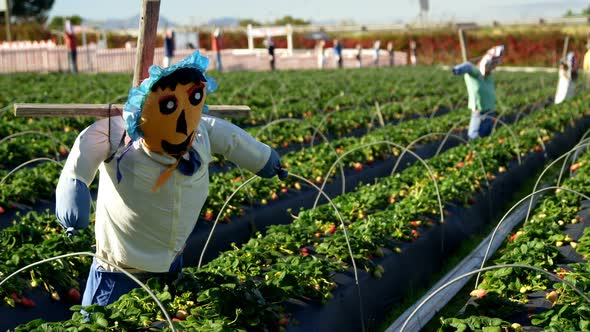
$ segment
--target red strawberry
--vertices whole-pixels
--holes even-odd
[[[456,167],[459,168],[461,168],[465,166],[465,164],[462,160],[461,162],[457,163]]]
[[[4,208],[1,206],[0,207],[0,214],[4,214],[6,212]]]
[[[211,221],[213,219],[213,215],[212,212],[208,211],[205,214],[204,218],[207,220]]]
[[[281,191],[283,193],[287,193],[288,191],[288,189],[286,188],[282,188]]]
[[[541,146],[537,145],[538,146],[535,146],[534,150],[537,152],[542,152],[542,150],[543,150]]]
[[[71,288],[67,293],[66,296],[66,300],[71,303],[80,303],[81,299],[81,295],[79,291],[75,288]]]
[[[277,196],[276,192],[272,192],[270,198],[271,200],[275,200],[278,199],[278,194]]]
[[[289,317],[285,316],[283,316],[279,319],[278,324],[281,326],[287,326],[289,322]]]
[[[333,224],[331,225],[330,225],[329,229],[329,233],[332,234],[334,234],[336,230],[336,226]]]
[[[417,230],[413,229],[411,231],[412,237],[417,238],[421,235],[420,234]]]
[[[421,225],[421,221],[410,221],[411,226],[415,227],[419,227]]]
[[[308,249],[304,247],[305,248],[301,248],[300,251],[302,256],[305,257],[306,257],[310,255]]]
[[[290,145],[289,144],[288,142],[284,142],[283,145],[284,148],[286,148]]]
[[[581,166],[581,163],[576,163],[570,166],[570,171],[574,172],[578,170]]]
[[[33,308],[37,306],[37,304],[31,299],[25,298],[27,297],[22,297],[21,299],[21,303],[24,307],[29,308]]]
[[[64,146],[60,146],[59,151],[62,155],[66,155],[68,152],[66,148]]]
[[[361,171],[363,169],[363,165],[360,163],[358,162],[354,164],[354,169],[358,171]]]
[[[336,148],[336,152],[339,154],[343,153],[344,151],[345,150],[341,147],[337,147],[339,148]]]
[[[476,289],[470,292],[470,296],[476,297],[479,298],[483,298],[486,294],[487,296],[487,291],[483,289]]]

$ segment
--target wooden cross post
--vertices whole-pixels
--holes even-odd
[[[566,59],[567,54],[568,50],[569,42],[569,36],[566,36],[564,40],[564,44],[562,52],[562,59]]]
[[[462,59],[463,59],[463,62],[466,62],[468,58],[467,55],[467,47],[465,39],[464,30],[461,28],[459,28],[458,33],[460,43]]]
[[[140,21],[136,57],[136,61],[133,80],[133,86],[137,87],[141,81],[149,76],[148,71],[149,66],[153,64],[155,44],[157,35],[157,29],[159,16],[160,0],[142,0],[142,11]],[[18,104],[14,103],[14,115],[21,117],[66,117],[64,116],[101,117],[117,116],[122,115],[123,105],[99,104]],[[209,114],[220,117],[233,118],[246,118],[249,116],[250,108],[244,105],[209,105]]]

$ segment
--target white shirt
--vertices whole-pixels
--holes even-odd
[[[98,195],[96,209],[96,254],[122,267],[151,272],[167,272],[173,260],[183,249],[186,241],[193,229],[208,194],[209,184],[208,164],[213,160],[211,153],[218,153],[236,164],[253,172],[257,172],[263,168],[270,156],[271,148],[257,141],[241,129],[223,120],[204,115],[197,129],[197,134],[192,147],[199,154],[201,166],[195,174],[187,176],[175,170],[165,183],[154,193],[151,189],[159,175],[176,161],[173,157],[149,151],[143,144],[136,142],[120,160],[121,182],[117,183],[117,158],[125,151],[125,146],[118,147],[124,131],[123,119],[119,117],[111,119],[109,140],[109,119],[99,120],[82,132],[74,144],[60,178],[75,178],[89,185],[94,178],[96,171],[100,171]],[[118,146],[115,158],[108,163],[104,162],[114,150]]]
[[[569,70],[559,69],[559,77],[558,84],[554,101],[555,104],[559,104],[569,98],[573,96],[574,92],[574,84],[571,78]]]

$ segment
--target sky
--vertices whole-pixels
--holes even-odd
[[[376,24],[405,23],[415,20],[419,11],[419,0],[241,0],[216,0],[212,1],[192,0],[161,0],[160,15],[178,24],[206,24],[209,20],[223,17],[250,18],[265,22],[288,15],[321,23],[335,23],[345,20],[352,20],[357,23],[366,24]],[[561,17],[568,9],[578,12],[590,5],[589,0],[429,0],[430,4],[429,18],[435,22],[445,21],[499,21],[503,22],[530,19]],[[122,19],[131,17],[139,13],[141,0],[56,0],[49,16],[62,16],[79,15],[89,20]]]

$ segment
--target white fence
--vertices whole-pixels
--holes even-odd
[[[31,72],[57,72],[68,71],[68,56],[67,49],[63,46],[47,45],[36,44],[34,45],[25,45],[21,47],[0,47],[0,73]],[[136,50],[123,48],[115,49],[99,49],[94,45],[86,47],[77,47],[77,64],[79,72],[132,72],[134,68],[135,56]],[[155,53],[154,62],[162,64],[163,56],[163,48],[156,48]],[[178,51],[176,55],[179,59],[191,53],[190,49],[183,51]]]
[[[28,44],[19,47],[0,45],[0,73],[35,72],[41,73],[54,72],[68,72],[68,54],[65,46],[57,46],[53,44]],[[79,72],[94,73],[102,72],[111,73],[119,72],[124,73],[133,73],[136,53],[135,48],[99,49],[94,45],[90,46],[77,48],[77,64]],[[269,70],[268,55],[266,49],[243,50],[239,49],[230,49],[222,51],[222,63],[224,70]],[[317,58],[313,50],[295,50],[291,56],[286,49],[276,49],[276,69],[312,69],[318,67]],[[355,50],[349,49],[343,51],[344,59],[344,67],[356,67],[357,63],[354,58]],[[372,50],[363,50],[363,66],[375,66],[372,62]],[[406,65],[406,52],[395,52],[395,65]],[[325,68],[336,68],[335,59],[331,53],[326,51]],[[194,50],[176,50],[173,63],[182,59],[190,54]],[[154,64],[162,64],[164,52],[163,48],[155,48]],[[382,50],[380,54],[379,66],[389,66],[389,57],[386,51]],[[208,55],[211,61],[210,69],[215,68],[215,54],[210,51],[202,51],[203,54]]]

